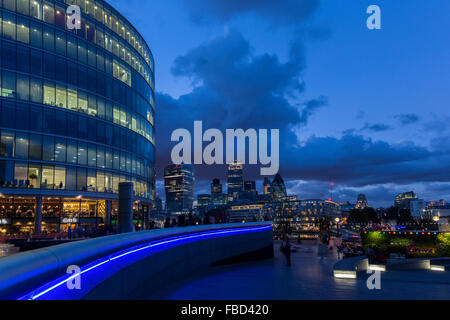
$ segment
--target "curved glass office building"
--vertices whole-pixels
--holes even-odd
[[[79,226],[102,226],[116,221],[118,186],[120,182],[133,182],[136,214],[135,223],[140,224],[154,198],[154,63],[151,51],[141,36],[125,18],[103,0],[0,0],[1,67],[0,78],[1,89],[0,106],[0,235],[38,232],[59,232]],[[81,15],[73,15],[76,11],[68,10],[69,5],[80,9]],[[68,21],[77,16],[75,29]]]

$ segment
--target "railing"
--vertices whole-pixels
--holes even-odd
[[[248,254],[254,256],[256,252],[268,257],[272,248],[272,228],[270,223],[249,223],[245,224],[230,224],[164,229],[116,235],[81,241],[17,254],[0,260],[0,299],[108,299],[139,298],[147,290],[187,276],[191,272],[198,272],[218,262]],[[68,284],[78,276],[82,282],[81,290],[70,290]],[[66,274],[69,266],[78,266],[80,272],[76,274]]]

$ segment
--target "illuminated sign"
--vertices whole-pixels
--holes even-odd
[[[263,205],[244,205],[242,206],[232,206],[232,208],[230,208],[234,211],[245,210],[257,210],[262,209]]]
[[[77,218],[62,218],[61,223],[64,224],[75,224],[79,222],[79,219]]]
[[[433,248],[418,248],[413,245],[409,245],[411,246],[407,247],[407,253],[414,254],[416,253],[421,254],[433,254],[435,253],[435,249]]]

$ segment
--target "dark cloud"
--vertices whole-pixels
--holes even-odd
[[[307,102],[303,104],[304,108],[301,111],[300,119],[301,123],[302,123],[306,124],[309,118],[310,117],[319,109],[328,105],[328,100],[327,98],[322,96],[317,99],[314,99]]]
[[[193,121],[202,120],[204,128],[218,128],[224,130],[228,128],[253,128],[280,129],[280,139],[284,150],[296,144],[296,135],[290,130],[294,126],[305,125],[314,112],[327,105],[327,99],[322,97],[298,104],[294,103],[304,90],[304,86],[300,76],[304,68],[303,47],[299,40],[292,43],[290,58],[287,62],[281,62],[276,55],[264,54],[254,56],[248,42],[239,32],[232,30],[225,35],[199,45],[175,60],[172,70],[173,75],[190,78],[195,87],[192,92],[175,99],[169,95],[161,93],[156,94],[157,114],[157,172],[161,174],[163,166],[170,162],[170,153],[174,143],[170,143],[170,135],[176,128],[185,128],[192,131]],[[203,166],[197,170],[197,174],[211,177],[211,172],[217,168]]]
[[[284,0],[281,2],[277,0],[188,0],[183,1],[191,14],[193,20],[198,23],[202,23],[219,22],[223,23],[237,16],[245,14],[258,16],[270,21],[271,25],[278,26],[297,25],[307,18],[311,16],[315,10],[319,7],[319,0]]]
[[[332,181],[360,186],[388,183],[411,183],[419,181],[450,181],[450,151],[432,151],[427,148],[418,146],[411,142],[407,142],[399,144],[392,144],[382,141],[377,141],[357,135],[345,135],[341,138],[329,137],[311,137],[300,147],[291,150],[286,154],[282,155],[282,173],[286,178],[310,180]]]
[[[307,125],[309,119],[319,109],[327,105],[327,100],[323,97],[299,104],[293,103],[290,97],[301,96],[304,90],[301,74],[304,69],[304,62],[301,42],[293,43],[291,58],[285,62],[281,62],[276,55],[253,55],[251,47],[241,34],[232,30],[228,34],[200,45],[175,60],[172,71],[177,76],[190,78],[196,85],[192,92],[176,99],[166,94],[157,93],[157,173],[161,178],[162,168],[170,162],[171,148],[176,144],[170,142],[170,134],[178,128],[192,129],[194,120],[203,120],[204,130],[217,127],[223,131],[227,128],[276,128],[280,129],[280,172],[286,179],[326,181],[332,181],[360,187],[372,184],[397,183],[410,183],[418,181],[450,181],[450,150],[439,145],[446,142],[443,137],[433,142],[430,148],[422,147],[410,142],[395,144],[363,137],[350,130],[340,138],[311,136],[299,145],[297,137],[291,128]],[[226,166],[204,166],[195,167],[197,180],[209,180],[215,177],[226,178]],[[258,166],[246,166],[246,178],[260,180]],[[373,131],[377,126],[370,126]]]
[[[396,115],[395,117],[401,124],[403,126],[416,123],[419,121],[419,116],[416,114],[398,114],[400,115]]]
[[[379,123],[366,123],[364,126],[360,131],[379,132],[381,132],[386,131],[391,129],[391,127],[385,124]]]
[[[431,114],[431,120],[426,121],[422,126],[424,131],[427,132],[433,132],[439,134],[441,137],[444,132],[449,132],[450,126],[448,125],[450,121],[450,117],[446,115],[442,114],[436,115],[438,114]]]
[[[369,205],[376,207],[388,207],[393,205],[395,197],[397,194],[413,190],[417,193],[420,198],[427,200],[450,199],[450,183],[444,183],[424,182],[426,183],[414,184],[380,184],[360,187],[356,187],[346,184],[335,184],[333,190],[333,200],[339,203],[347,201],[354,204],[356,203],[358,195],[362,193],[366,195]],[[327,182],[312,180],[308,181],[300,180],[287,180],[286,183],[288,194],[298,196],[299,199],[328,199],[331,195],[330,184]]]

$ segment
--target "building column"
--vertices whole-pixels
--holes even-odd
[[[133,232],[133,182],[124,182],[119,184],[119,210],[118,215],[119,229],[119,233]]]
[[[111,216],[112,204],[111,200],[106,200],[105,207],[106,212],[105,217],[105,225],[108,231],[110,229],[111,225]]]
[[[34,228],[34,232],[35,234],[39,234],[41,233],[42,217],[42,197],[38,196],[37,198],[36,196],[35,216],[35,220],[34,223],[35,227]]]

